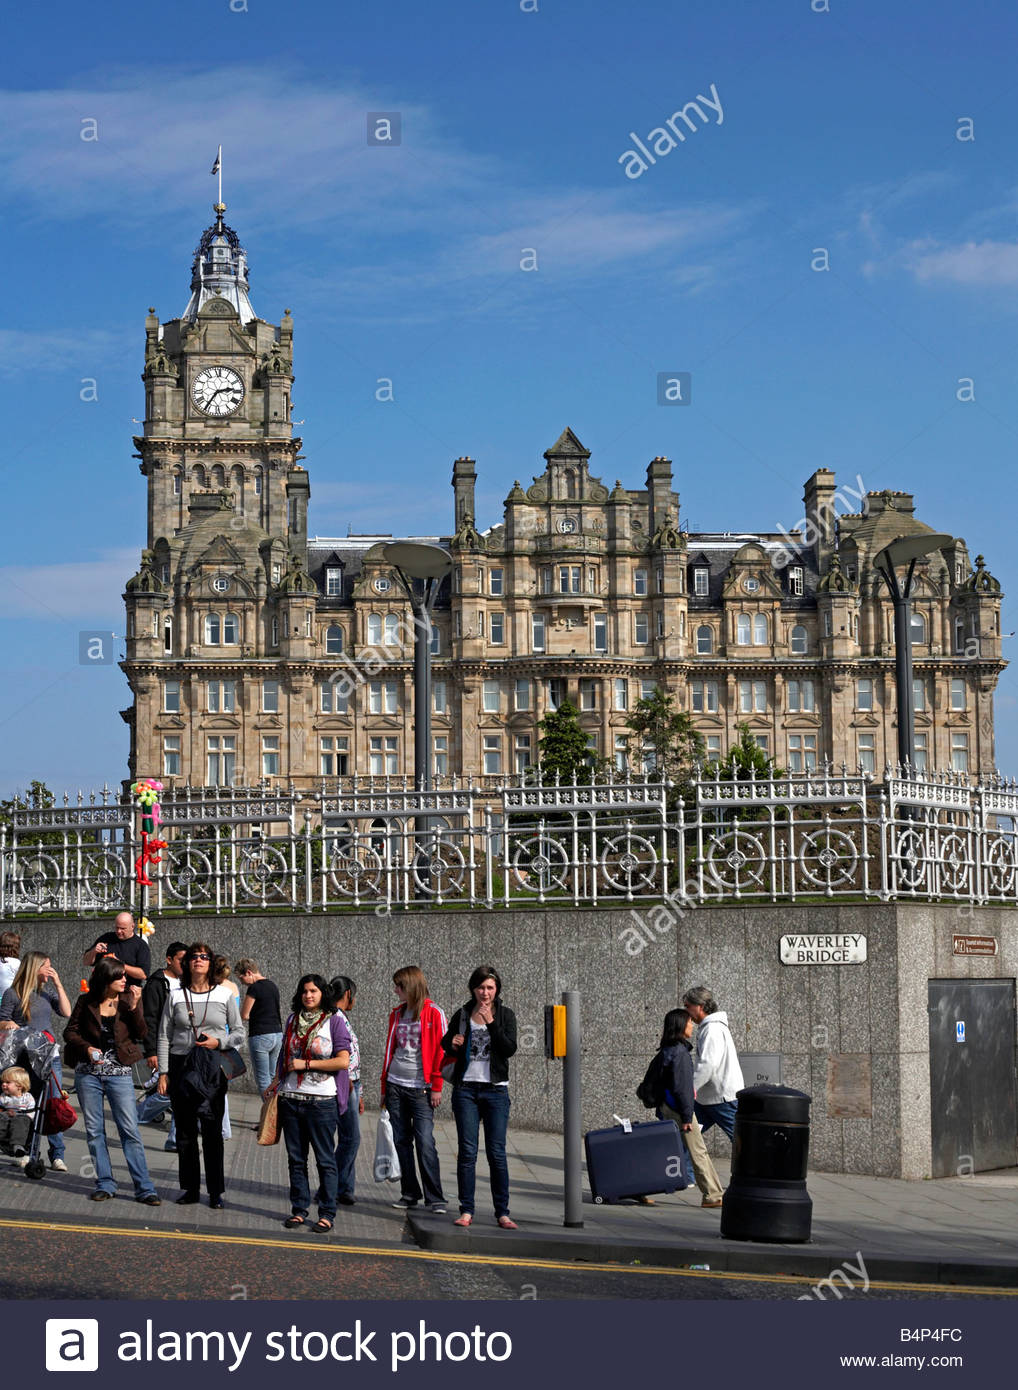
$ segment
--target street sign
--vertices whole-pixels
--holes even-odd
[[[979,936],[955,934],[953,938],[953,954],[961,956],[975,955],[980,956],[997,956],[999,949],[998,938],[990,936]]]
[[[865,935],[857,933],[831,933],[827,934],[799,934],[782,936],[780,940],[780,958],[783,965],[807,965],[864,963],[867,958],[867,944]]]
[[[748,1053],[739,1054],[740,1064],[747,1087],[764,1084],[773,1084],[780,1085],[782,1081],[782,1059],[780,1054]]]
[[[964,1021],[956,1021],[956,1042],[963,1043],[966,1041],[966,1025]]]

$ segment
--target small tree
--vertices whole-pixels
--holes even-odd
[[[564,782],[590,783],[595,772],[601,769],[603,762],[589,746],[587,733],[579,722],[579,711],[569,701],[563,701],[556,710],[545,715],[540,722],[542,732],[539,742],[539,768],[542,781],[553,782],[557,777]]]
[[[13,812],[21,810],[49,810],[55,806],[55,797],[46,784],[34,778],[24,794],[0,801],[0,821],[6,824],[10,831],[13,826]],[[61,832],[51,831],[30,831],[18,830],[18,843],[23,846],[61,844],[63,839]]]
[[[775,766],[773,762],[758,744],[747,723],[742,723],[736,726],[740,737],[738,743],[731,747],[718,766],[718,776],[719,780],[748,781],[754,775],[758,777],[784,777],[784,772]]]
[[[648,749],[652,752],[656,774],[673,782],[680,794],[685,797],[688,793],[694,769],[705,757],[705,740],[694,727],[689,713],[675,709],[674,696],[656,687],[652,695],[638,700],[626,724],[639,750]]]

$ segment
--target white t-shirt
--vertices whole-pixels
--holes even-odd
[[[395,1027],[392,1053],[387,1074],[387,1081],[411,1089],[423,1089],[425,1085],[421,1052],[421,1024],[419,1019],[415,1021],[409,1018],[407,1007],[404,1006]]]
[[[465,1082],[473,1082],[491,1085],[490,1065],[491,1059],[491,1040],[489,1030],[485,1024],[479,1025],[470,1020],[470,1058],[462,1079]],[[494,1083],[506,1087],[508,1082]]]
[[[317,1097],[335,1097],[337,1093],[336,1076],[334,1072],[311,1070],[288,1072],[280,1088],[280,1093],[293,1092],[302,1095]],[[315,1059],[330,1058],[334,1055],[331,1032],[331,1015],[327,1014],[313,1034],[309,1045],[306,1039],[301,1053],[310,1060]]]
[[[15,957],[0,959],[0,995],[13,984],[13,980],[21,964],[20,959]]]

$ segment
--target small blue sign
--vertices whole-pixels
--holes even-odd
[[[964,1043],[966,1039],[966,1026],[964,1021],[956,1021],[956,1042],[960,1043]]]

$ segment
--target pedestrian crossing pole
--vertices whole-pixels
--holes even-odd
[[[578,1228],[583,1226],[582,1213],[582,1159],[580,997],[578,990],[563,991],[561,1004],[545,1006],[545,1055],[549,1060],[562,1058],[563,1062],[563,1140],[564,1226]]]

